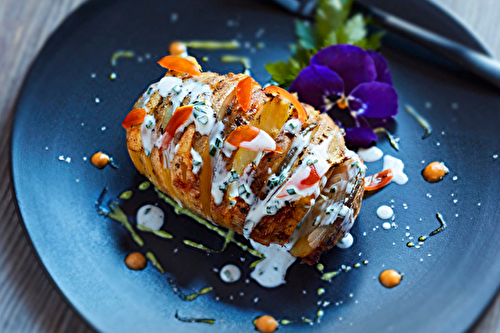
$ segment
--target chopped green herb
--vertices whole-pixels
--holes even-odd
[[[172,92],[173,90],[176,94],[180,94],[182,91],[182,87],[178,85],[176,85],[172,88]]]
[[[290,189],[286,189],[287,193],[290,195],[298,194],[297,193],[297,191],[293,188],[288,188]]]
[[[113,53],[111,57],[111,64],[113,67],[117,65],[117,60],[120,58],[133,58],[134,56],[134,52],[130,50],[118,50]]]
[[[148,181],[144,181],[146,182],[143,182],[138,186],[139,190],[146,190],[150,187],[151,183]]]
[[[210,145],[210,149],[209,153],[213,158],[216,155],[217,149],[214,145]]]
[[[313,165],[314,164],[318,162],[318,161],[316,158],[315,160],[311,160],[307,161],[307,166]]]

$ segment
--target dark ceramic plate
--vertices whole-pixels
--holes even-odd
[[[127,154],[121,122],[140,93],[164,72],[154,62],[166,53],[169,43],[175,39],[237,39],[252,46],[231,53],[252,56],[254,76],[263,83],[269,78],[262,66],[267,62],[288,57],[287,45],[293,41],[293,16],[271,3],[251,0],[202,2],[196,1],[90,1],[68,18],[47,43],[35,62],[20,94],[12,141],[12,169],[19,210],[32,243],[49,274],[68,300],[96,329],[106,332],[219,332],[252,331],[252,319],[264,312],[282,318],[314,317],[320,302],[330,302],[320,323],[313,326],[297,323],[281,329],[324,332],[463,332],[472,324],[496,292],[500,282],[500,255],[497,250],[500,180],[498,176],[500,160],[494,158],[500,146],[498,131],[500,100],[498,92],[434,54],[390,34],[385,37],[382,51],[389,61],[402,106],[411,103],[433,124],[434,132],[428,139],[422,140],[423,129],[401,108],[395,132],[400,139],[401,151],[395,152],[384,139],[379,144],[383,151],[404,160],[410,180],[406,186],[392,185],[366,200],[353,231],[355,245],[347,250],[335,249],[321,258],[328,271],[368,260],[368,265],[342,273],[329,283],[320,280],[316,268],[295,264],[289,271],[286,285],[270,290],[261,289],[254,281],[246,282],[253,257],[231,244],[223,254],[209,255],[185,246],[182,240],[187,238],[216,248],[223,242],[218,236],[184,216],[179,217],[151,190],[137,191],[137,184],[145,179],[137,174]],[[142,249],[154,252],[167,272],[164,276],[150,265],[144,272],[128,271],[123,262],[126,253],[139,249],[125,229],[115,222],[97,214],[93,204],[105,186],[109,189],[105,201],[117,197],[123,190],[134,189],[134,198],[121,204],[132,220],[139,206],[146,202],[159,204],[166,212],[168,221],[163,228],[177,236],[169,242],[142,233],[147,245]],[[479,50],[485,52],[475,37],[446,12],[427,1],[380,1],[380,6]],[[451,172],[441,183],[427,184],[420,174],[424,161],[445,161]],[[448,222],[448,228],[418,249],[405,247],[410,238],[428,233],[437,227],[436,212],[440,212]],[[213,270],[231,261],[242,267],[244,276],[238,283],[225,285]],[[374,210],[381,204],[394,204],[398,229],[383,230]],[[169,287],[166,277],[171,277],[187,294],[210,284],[215,290],[191,302],[182,301]],[[195,56],[210,56],[204,69],[222,72],[243,70],[239,65],[219,63],[220,52],[194,51]],[[389,290],[378,284],[377,276],[386,267],[404,272],[404,280],[399,287]],[[110,153],[121,168],[97,170],[87,160],[97,149]],[[136,58],[120,60],[115,68],[110,65],[110,54],[119,49],[134,49]],[[181,316],[215,318],[215,324],[183,323],[173,317],[177,310]],[[370,165],[369,173],[380,171],[381,161]],[[265,42],[265,48],[251,51],[259,41]],[[119,76],[114,82],[108,78],[113,70]],[[324,286],[326,293],[318,297],[316,290]],[[60,156],[71,159],[70,163],[58,160]]]

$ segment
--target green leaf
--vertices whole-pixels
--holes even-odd
[[[339,30],[338,34],[338,44],[354,44],[366,38],[367,34],[367,30],[366,30],[363,16],[360,14],[356,14],[347,21],[343,27]]]
[[[382,37],[385,35],[385,31],[380,31],[378,32],[373,34],[368,37],[366,41],[366,46],[365,44],[364,49],[375,50],[375,51],[379,49],[380,47]]]

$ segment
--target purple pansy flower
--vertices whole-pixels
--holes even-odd
[[[392,78],[386,61],[379,53],[372,51],[366,51],[359,47],[351,45],[334,45],[318,51],[312,58],[309,66],[303,69],[289,87],[291,92],[297,92],[300,100],[328,113],[345,131],[345,138],[348,145],[360,147],[366,147],[378,139],[369,123],[370,119],[382,120],[395,116],[398,111],[398,96],[392,84]]]

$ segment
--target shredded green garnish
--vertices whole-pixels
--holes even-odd
[[[138,186],[139,190],[146,190],[150,187],[151,183],[148,181],[144,181],[146,182],[143,182]]]
[[[425,130],[426,131],[422,138],[423,139],[425,139],[431,135],[432,131],[432,127],[428,121],[422,116],[412,107],[408,105],[404,105],[407,112],[417,120],[417,121]]]
[[[111,57],[111,64],[113,67],[117,65],[117,60],[120,58],[133,58],[135,55],[134,51],[128,50],[119,50],[115,52],[114,52]]]
[[[272,80],[283,86],[289,86],[303,68],[307,67],[310,63],[310,59],[319,50],[331,45],[342,44],[350,44],[373,50],[378,49],[383,33],[376,33],[369,36],[366,27],[366,20],[361,13],[350,16],[353,0],[319,0],[316,10],[314,24],[310,25],[297,19],[295,23],[296,43],[292,45],[292,57],[286,61],[281,61],[266,64],[265,68],[272,76]]]
[[[174,237],[171,234],[162,230],[157,230],[151,229],[140,224],[138,224],[136,225],[137,229],[138,229],[145,232],[149,232],[154,234],[158,236],[159,237],[167,239],[171,239]]]
[[[165,273],[164,269],[163,268],[156,258],[153,253],[149,252],[147,252],[146,255],[147,259],[152,263],[155,268],[163,274]]]
[[[385,133],[388,138],[391,145],[396,151],[399,151],[399,145],[398,143],[392,134],[384,128],[382,127],[378,127],[380,128],[375,128],[374,131],[376,133]]]

